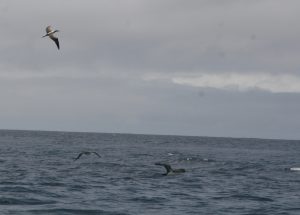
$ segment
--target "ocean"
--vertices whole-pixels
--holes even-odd
[[[24,131],[0,130],[0,214],[39,214],[96,214],[119,215],[181,215],[186,214],[225,215],[252,215],[256,214],[285,215],[300,215],[300,171],[291,171],[290,167],[300,167],[300,141],[229,138],[122,134]],[[156,166],[155,162],[168,163],[174,168],[184,168],[186,172],[164,176],[165,170],[163,166]],[[82,155],[78,160],[74,161],[81,151],[93,151],[99,154],[100,158],[94,154]]]

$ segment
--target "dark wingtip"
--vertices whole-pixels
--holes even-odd
[[[60,50],[60,46],[59,41],[57,38],[52,38],[56,45],[58,49],[59,50]]]

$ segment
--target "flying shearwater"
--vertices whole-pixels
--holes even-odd
[[[82,155],[89,155],[94,154],[98,156],[98,157],[102,157],[96,152],[84,151],[80,153],[74,160],[75,161],[79,159]]]
[[[42,37],[46,37],[47,36],[54,41],[58,49],[60,49],[59,41],[57,37],[53,35],[57,32],[59,32],[59,30],[54,30],[51,26],[47,26],[46,30],[46,34]]]
[[[171,173],[182,173],[186,172],[185,169],[172,169],[172,168],[169,164],[161,163],[155,163],[155,165],[157,165],[165,167],[165,168],[167,172],[164,174],[162,175],[167,175]]]

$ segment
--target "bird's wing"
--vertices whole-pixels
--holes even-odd
[[[172,171],[172,170],[171,166],[167,164],[163,164],[163,165],[165,168],[167,172],[168,173]]]
[[[167,174],[172,171],[172,169],[170,165],[169,164],[161,163],[155,163],[155,165],[157,165],[164,166],[167,172]]]
[[[102,157],[96,152],[91,152],[93,153],[99,157]]]
[[[60,49],[59,41],[57,37],[56,37],[51,34],[50,37],[55,43],[58,49]]]
[[[46,29],[46,33],[52,32],[53,30],[51,26],[47,26]]]
[[[83,154],[83,152],[82,152],[73,160],[75,161],[79,159]]]

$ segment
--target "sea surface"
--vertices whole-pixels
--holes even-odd
[[[233,215],[267,214],[300,215],[300,171],[290,171],[290,167],[300,167],[300,141],[197,137],[145,135],[123,134],[85,133],[0,130],[0,215],[13,214],[57,214],[61,215],[68,214],[146,215],[176,215],[191,214],[220,215],[224,214]],[[157,162],[168,163],[174,168],[184,168],[187,172],[164,176],[165,171],[164,167],[153,164]],[[73,161],[81,151],[94,151],[100,154],[101,159],[94,154],[81,156],[78,160]]]

